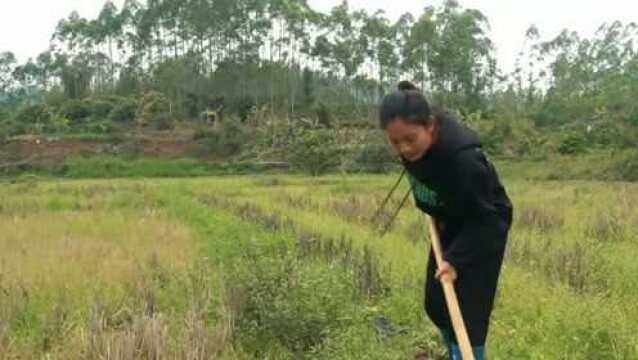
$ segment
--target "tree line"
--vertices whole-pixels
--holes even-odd
[[[265,106],[274,113],[297,114],[320,108],[341,109],[350,116],[370,108],[401,79],[411,79],[429,94],[433,101],[476,119],[499,118],[505,121],[529,120],[535,126],[561,126],[576,122],[594,124],[601,119],[628,124],[638,124],[638,110],[634,99],[638,93],[638,56],[635,45],[638,35],[637,25],[617,22],[601,25],[593,37],[587,39],[567,29],[551,40],[542,40],[539,29],[532,25],[527,32],[513,72],[505,73],[497,64],[488,18],[478,10],[464,8],[456,0],[447,0],[439,6],[428,6],[419,14],[405,14],[393,22],[380,10],[372,13],[351,9],[346,0],[327,13],[315,12],[305,0],[126,0],[120,9],[108,0],[96,19],[87,19],[74,12],[59,22],[52,35],[50,49],[19,65],[11,52],[0,53],[0,100],[6,104],[42,94],[58,93],[68,100],[107,95],[136,96],[153,89],[170,99],[172,111],[183,117],[196,117],[203,109],[220,105],[239,113],[252,107]]]

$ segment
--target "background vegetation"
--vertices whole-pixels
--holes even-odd
[[[245,1],[126,1],[120,10],[107,0],[97,19],[85,19],[74,13],[61,20],[53,33],[50,49],[23,63],[17,63],[11,51],[0,54],[0,139],[4,139],[2,159],[9,166],[40,151],[19,151],[5,144],[39,136],[59,141],[83,139],[95,151],[97,141],[115,146],[99,148],[108,155],[169,155],[211,161],[291,162],[289,168],[331,171],[338,168],[379,171],[391,168],[378,162],[393,162],[376,124],[375,106],[382,95],[392,90],[399,79],[411,79],[422,87],[435,104],[452,111],[481,133],[488,151],[501,158],[554,161],[562,156],[583,158],[591,155],[592,173],[579,176],[636,180],[636,148],[638,136],[638,111],[634,101],[638,87],[637,25],[617,22],[603,24],[589,39],[567,29],[551,40],[542,40],[540,28],[530,26],[513,72],[505,73],[497,65],[488,20],[479,10],[465,8],[451,0],[436,7],[428,7],[420,14],[406,14],[392,22],[381,12],[351,11],[346,1],[326,13],[316,12],[301,0]],[[321,165],[295,165],[295,148],[304,141],[317,141],[324,136],[332,138]],[[149,149],[148,139],[169,141],[155,146],[166,151]],[[24,173],[25,167],[5,166],[1,169]],[[54,160],[29,161],[32,169]],[[79,153],[71,149],[57,158],[65,157]],[[211,126],[213,117],[224,125]]]

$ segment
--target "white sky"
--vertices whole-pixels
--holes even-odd
[[[558,34],[562,29],[567,28],[589,36],[604,22],[619,20],[625,22],[638,21],[638,0],[460,0],[462,6],[481,10],[489,19],[492,30],[491,37],[496,45],[500,69],[511,70],[524,38],[524,33],[530,24],[537,24],[543,38],[550,38]],[[0,0],[0,51],[13,51],[21,62],[33,57],[48,47],[49,40],[59,20],[68,16],[75,9],[84,17],[95,18],[106,0]],[[385,0],[349,0],[351,8],[364,8],[369,10],[384,9],[389,17],[394,20],[407,11],[419,15],[427,4],[439,4],[442,0],[403,0],[392,2]],[[328,11],[332,7],[339,4],[342,0],[307,0],[312,8],[321,11]],[[113,0],[119,8],[124,0]],[[388,10],[389,3],[394,6]]]

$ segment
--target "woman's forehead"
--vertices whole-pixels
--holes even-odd
[[[424,130],[423,126],[417,124],[411,123],[399,118],[389,123],[386,129],[386,133],[391,136],[402,136],[411,135],[419,132],[420,131]]]

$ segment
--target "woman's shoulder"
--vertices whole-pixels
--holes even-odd
[[[470,147],[462,150],[456,153],[451,162],[451,166],[455,176],[472,178],[484,176],[489,176],[489,161],[481,148],[477,146],[478,147]]]
[[[436,115],[438,122],[438,129],[437,150],[441,159],[448,159],[455,156],[459,153],[469,149],[478,148],[482,145],[477,133],[463,124],[456,116],[448,112],[443,112]]]

